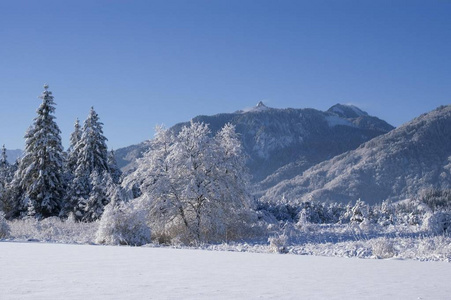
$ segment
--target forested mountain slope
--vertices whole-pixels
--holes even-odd
[[[290,180],[283,181],[267,191],[262,200],[273,201],[283,198],[287,201],[303,201],[311,199],[322,201],[339,201],[343,202],[354,201],[360,198],[369,203],[377,203],[386,199],[397,200],[415,196],[423,189],[437,188],[442,189],[451,188],[451,105],[440,107],[432,112],[424,114],[386,134],[375,138],[352,151],[347,152],[315,166]]]
[[[207,123],[214,134],[227,123],[234,124],[243,144],[247,159],[247,164],[258,192],[273,186],[283,180],[292,178],[314,165],[342,153],[356,148],[364,142],[393,129],[391,125],[375,117],[370,116],[356,107],[338,104],[325,112],[313,109],[279,109],[269,108],[260,102],[254,109],[232,113],[219,114],[212,116],[196,116],[193,121]],[[148,142],[116,150],[116,156],[119,164],[126,171],[134,168],[134,160],[142,156],[142,153],[148,149]],[[180,123],[170,128],[177,133],[187,123]]]

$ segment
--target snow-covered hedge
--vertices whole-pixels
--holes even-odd
[[[151,241],[151,232],[149,227],[146,223],[145,215],[143,211],[134,209],[131,203],[123,203],[117,204],[111,203],[107,205],[100,221],[99,228],[96,234],[96,243],[115,245],[129,245],[138,246],[150,243]]]
[[[79,244],[94,243],[96,233],[98,226],[98,222],[84,223],[86,222],[75,222],[72,217],[64,221],[57,217],[51,217],[39,221],[35,218],[17,219],[9,222],[11,230],[11,238],[22,241],[30,240],[41,241],[65,243],[74,243]]]

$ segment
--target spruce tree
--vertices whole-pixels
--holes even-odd
[[[119,168],[116,161],[115,154],[114,150],[111,150],[108,155],[108,164],[110,171],[111,177],[114,184],[119,184],[121,180],[122,172]]]
[[[3,145],[0,160],[0,211],[5,211],[7,208],[6,194],[7,185],[9,181],[9,171],[10,167],[7,158],[5,145]]]
[[[48,85],[44,85],[44,91],[39,98],[43,100],[37,111],[37,116],[34,120],[34,122],[25,135],[26,143],[24,155],[20,162],[14,181],[19,186],[21,191],[20,199],[20,211],[22,215],[28,215],[33,216],[39,219],[58,215],[60,211],[64,194],[65,186],[63,174],[63,149],[60,136],[61,132],[55,121],[55,104],[52,94],[48,89]]]
[[[2,148],[0,160],[0,168],[4,168],[8,166],[9,164],[7,160],[7,156],[5,144],[4,146],[3,144]]]
[[[81,139],[81,130],[78,118],[77,118],[75,123],[74,126],[74,132],[71,134],[70,139],[70,143],[69,147],[67,151],[67,167],[69,172],[74,173],[75,169],[76,169],[78,157],[77,158],[77,153],[75,150],[78,143]]]
[[[83,199],[79,204],[80,208],[83,212],[81,219],[86,222],[91,222],[100,219],[101,215],[103,214],[104,208],[110,201],[107,196],[107,188],[108,188],[106,184],[108,173],[104,173],[100,174],[98,171],[94,170],[90,176],[90,184],[91,190],[87,199]]]
[[[80,139],[76,145],[74,151],[77,152],[77,172],[82,171],[89,176],[93,171],[97,171],[99,174],[109,170],[108,161],[108,153],[106,143],[107,139],[103,134],[103,123],[101,123],[98,116],[93,107],[92,106],[90,112],[84,123]]]
[[[73,169],[73,180],[71,184],[69,202],[73,209],[77,218],[84,221],[92,221],[99,217],[103,211],[103,206],[108,202],[105,197],[101,197],[102,199],[95,199],[100,193],[101,185],[105,183],[104,176],[109,176],[110,170],[108,162],[108,153],[106,143],[107,139],[103,134],[103,123],[100,122],[98,115],[92,107],[90,112],[84,123],[78,142],[74,145],[73,150],[75,165]]]

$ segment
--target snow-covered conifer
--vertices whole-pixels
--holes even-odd
[[[364,221],[367,218],[368,214],[368,206],[362,200],[358,199],[356,203],[352,209],[352,215],[350,219],[351,222],[360,223]]]
[[[112,180],[113,179],[114,184],[119,184],[121,180],[122,173],[117,164],[116,157],[115,159],[115,154],[114,150],[111,150],[108,154],[108,164]]]
[[[4,146],[3,144],[2,148],[0,160],[0,168],[5,168],[10,165],[9,164],[7,160],[7,156],[5,144]]]
[[[0,210],[0,239],[8,238],[10,235],[10,228],[7,222],[6,221],[4,212]]]
[[[7,160],[7,157],[5,145],[3,145],[1,153],[0,162],[0,211],[4,211],[5,210],[5,206],[7,206],[6,192],[7,186],[10,180],[10,166]]]
[[[22,191],[20,206],[21,213],[35,216],[37,218],[42,218],[58,215],[60,211],[65,188],[65,184],[63,176],[63,149],[60,136],[60,131],[54,119],[55,105],[52,94],[48,89],[48,85],[44,85],[44,91],[40,97],[42,99],[42,103],[37,111],[37,116],[34,120],[34,122],[25,135],[26,143],[25,150],[14,179],[20,187]]]
[[[69,147],[67,151],[67,167],[69,172],[74,173],[77,166],[78,157],[78,153],[75,150],[77,146],[77,145],[81,139],[81,131],[79,121],[77,117],[75,124],[74,125],[74,130],[70,137],[70,143]]]
[[[107,139],[103,134],[103,123],[100,122],[98,115],[92,107],[80,133],[78,122],[75,125],[75,129],[71,139],[71,151],[69,155],[69,163],[73,179],[69,187],[68,204],[67,213],[73,211],[76,217],[81,220],[88,221],[92,221],[98,219],[103,211],[103,207],[110,201],[106,198],[106,185],[105,178],[110,175],[110,168],[108,162],[108,153],[106,143]]]
[[[77,118],[74,124],[74,130],[71,135],[70,138],[70,145],[68,149],[68,152],[70,152],[75,148],[77,144],[81,139],[81,135],[82,135],[79,119]]]
[[[100,122],[98,115],[92,107],[88,116],[84,123],[79,141],[75,144],[74,150],[77,154],[77,171],[81,171],[85,173],[90,174],[94,171],[101,173],[105,171],[109,171],[108,160],[108,153],[106,143],[107,139],[103,134],[103,123]]]
[[[107,184],[106,186],[105,181],[104,175],[109,176],[109,174],[105,173],[100,173],[95,170],[91,173],[90,180],[91,190],[87,199],[81,200],[79,207],[79,211],[82,215],[81,220],[87,222],[91,222],[96,220],[100,218],[103,212],[105,207],[110,201],[107,196]]]

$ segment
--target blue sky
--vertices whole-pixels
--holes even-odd
[[[66,147],[76,118],[85,119],[92,105],[98,111],[110,149],[126,146],[151,138],[155,124],[172,125],[200,114],[208,115],[250,107],[261,101],[272,107],[314,108],[324,110],[337,103],[351,103],[397,126],[439,106],[451,103],[451,1],[440,0],[434,1],[331,1],[233,1],[22,1],[0,1],[0,143],[11,149],[24,147],[23,135],[35,116],[44,83],[48,83],[57,103],[56,117]]]

